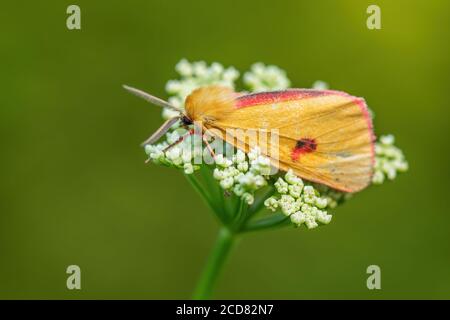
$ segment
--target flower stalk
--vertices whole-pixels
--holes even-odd
[[[199,279],[193,295],[193,299],[198,300],[208,299],[210,298],[219,275],[222,270],[232,248],[236,241],[236,235],[224,226],[220,230],[216,241],[209,257],[202,273]]]

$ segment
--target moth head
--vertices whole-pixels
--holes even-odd
[[[236,93],[230,88],[222,86],[215,85],[211,86],[207,86],[196,89],[186,98],[185,105],[186,113],[187,117],[193,121],[197,122],[210,123],[214,121],[219,120],[229,111],[232,111],[234,108]]]
[[[182,113],[181,119],[180,117],[181,123],[184,126],[188,126],[192,124],[193,124],[193,122],[187,115],[183,114]]]

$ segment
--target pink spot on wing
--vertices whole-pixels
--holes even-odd
[[[313,152],[317,149],[317,144],[315,140],[316,139],[305,138],[301,138],[303,139],[298,140],[296,144],[296,145],[292,151],[291,156],[292,160],[295,161],[299,159],[303,154],[305,154]]]

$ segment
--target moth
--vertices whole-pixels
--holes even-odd
[[[126,90],[156,105],[176,111],[180,114],[168,120],[149,138],[142,144],[152,144],[162,136],[179,120],[185,126],[201,122],[201,132],[213,131],[216,137],[224,140],[245,152],[259,145],[255,139],[240,140],[237,135],[229,134],[230,129],[277,129],[279,137],[279,160],[271,162],[283,171],[292,169],[295,174],[306,180],[322,184],[343,192],[357,192],[368,186],[372,178],[375,158],[374,143],[375,139],[371,117],[364,99],[340,91],[307,89],[295,89],[247,94],[236,93],[232,89],[220,86],[207,86],[196,89],[185,100],[185,111],[143,91],[124,85]]]

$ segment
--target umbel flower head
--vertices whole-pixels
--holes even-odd
[[[322,224],[328,224],[331,220],[332,216],[330,215],[324,210],[327,206],[328,202],[326,198],[320,197],[319,192],[310,185],[305,185],[301,178],[298,177],[290,170],[285,174],[284,179],[280,176],[274,184],[278,195],[268,198],[264,203],[267,208],[272,211],[281,210],[283,214],[290,217],[291,222],[298,226],[305,224],[308,229],[316,228],[320,223]]]
[[[285,71],[276,66],[272,65],[266,66],[262,63],[259,62],[252,65],[251,70],[245,73],[243,79],[244,83],[252,92],[256,92],[276,90],[281,90],[289,88],[290,82],[286,75]]]
[[[145,146],[145,151],[152,162],[182,170],[197,190],[201,193],[223,222],[234,228],[245,229],[257,229],[261,226],[284,225],[289,222],[295,226],[305,226],[309,230],[328,223],[333,219],[329,211],[351,197],[351,194],[339,192],[326,186],[304,181],[291,171],[275,175],[271,174],[271,164],[269,159],[262,154],[258,148],[252,149],[247,154],[218,139],[210,139],[210,145],[214,150],[216,144],[224,144],[223,152],[216,152],[214,159],[207,150],[201,149],[202,141],[193,135],[189,136],[180,143],[170,148],[166,148],[182,137],[186,131],[176,127],[167,133],[164,140],[158,143]],[[183,109],[186,97],[196,88],[207,85],[219,84],[235,89],[240,73],[233,67],[227,68],[216,62],[208,66],[205,62],[201,61],[191,63],[184,59],[175,66],[180,78],[168,81],[166,87],[170,104]],[[393,145],[394,139],[391,134],[380,138],[376,145],[376,157],[373,180],[375,184],[394,179],[398,172],[404,172],[409,168],[402,151]],[[285,71],[275,66],[267,66],[262,63],[255,63],[249,71],[244,73],[243,81],[244,87],[236,91],[248,91],[253,92],[286,89],[291,85]],[[197,170],[206,175],[207,186],[202,185],[196,175]],[[235,213],[226,212],[227,202],[236,202]],[[318,89],[325,89],[329,86],[324,81],[316,81],[313,86]],[[207,190],[221,189],[220,197],[213,197]],[[174,117],[173,111],[166,109],[162,112],[164,118]],[[258,219],[258,213],[265,206],[270,213]],[[209,156],[209,161],[196,161]]]
[[[405,159],[403,152],[398,148],[394,145],[395,139],[393,135],[386,135],[380,137],[379,141],[376,145],[375,151],[376,153],[376,159],[374,175],[372,180],[374,184],[382,184],[386,178],[390,180],[394,180],[399,172],[406,172],[408,169],[408,163]]]

